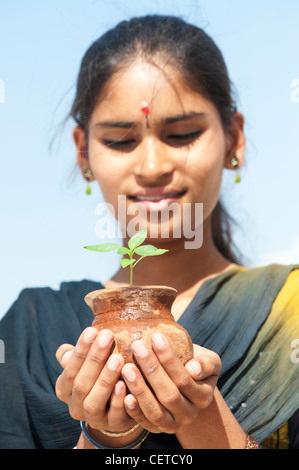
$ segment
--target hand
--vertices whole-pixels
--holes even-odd
[[[201,410],[208,407],[212,402],[215,388],[221,368],[221,361],[217,354],[204,348],[194,345],[195,357],[184,366],[174,353],[166,338],[162,334],[158,333],[152,336],[152,342],[153,350],[141,341],[136,341],[131,345],[134,355],[143,374],[139,370],[134,364],[125,364],[122,370],[122,374],[131,393],[125,397],[125,405],[128,414],[143,427],[154,433],[164,432],[169,433],[174,433],[183,425],[189,424],[197,418]]]
[[[126,393],[126,387],[123,381],[119,380],[121,369],[125,363],[122,356],[118,354],[110,355],[114,337],[110,330],[103,330],[99,332],[96,328],[88,327],[82,333],[75,347],[68,344],[62,345],[57,351],[56,356],[59,362],[64,369],[56,383],[56,393],[58,398],[68,404],[70,414],[74,419],[86,421],[93,429],[103,429],[113,432],[119,432],[126,431],[136,424],[127,414],[124,405],[124,400]]]

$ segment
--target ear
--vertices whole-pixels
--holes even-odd
[[[84,174],[84,171],[87,166],[89,166],[88,157],[88,144],[86,136],[86,134],[83,128],[79,126],[76,126],[73,130],[73,139],[76,146],[77,154],[77,162],[81,169],[82,176],[83,176],[85,180]],[[94,180],[92,178],[90,181]]]
[[[239,112],[235,112],[232,117],[230,126],[227,132],[227,150],[225,160],[225,168],[230,169],[234,169],[231,163],[231,159],[234,154],[236,155],[239,161],[239,168],[243,165],[244,161],[244,156],[246,144],[246,139],[244,133],[244,116]]]

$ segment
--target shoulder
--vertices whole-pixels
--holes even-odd
[[[276,293],[273,305],[281,306],[284,304],[293,304],[293,307],[298,310],[299,306],[298,299],[299,301],[299,265],[289,265],[271,264],[271,265],[240,271],[240,275],[246,280],[251,281],[252,285],[256,288],[259,286],[265,293],[274,289]]]
[[[279,292],[273,304],[272,310],[271,314],[273,319],[278,318],[282,318],[287,327],[293,331],[293,335],[299,334],[299,270],[298,268],[291,271],[288,275],[285,282]]]
[[[299,299],[299,267],[298,267],[293,270],[291,270],[286,279],[286,281],[283,286],[279,294],[279,300],[283,302],[289,301],[290,302],[295,300],[295,301]]]
[[[31,287],[23,289],[20,293],[18,298],[12,306],[12,308],[18,307],[18,309],[26,308],[30,311],[51,310],[56,307],[62,308],[65,307],[70,306],[76,309],[84,303],[84,296],[90,291],[103,288],[102,284],[87,280],[83,280],[79,281],[69,281],[61,283],[58,289],[56,289],[49,287]]]
[[[261,328],[263,322],[267,320],[267,325],[282,325],[287,323],[292,325],[297,331],[299,319],[299,265],[289,265],[271,264],[271,265],[249,269],[244,267],[239,266],[232,270],[223,284],[218,291],[220,300],[229,306],[229,311],[233,311],[244,321],[243,312],[250,312],[250,326],[256,320]]]
[[[86,323],[89,324],[92,317],[89,307],[85,304],[84,299],[85,295],[90,291],[103,288],[101,283],[88,280],[82,280],[80,281],[70,281],[61,283],[58,289],[47,287],[31,287],[23,289],[16,300],[1,321],[0,324],[2,326],[1,330],[6,326],[13,324],[18,326],[23,325],[30,325],[40,327],[57,323],[62,324],[75,318],[78,323],[84,328]]]
[[[290,273],[297,273],[299,276],[299,265],[295,264],[290,265],[286,265],[275,263],[272,264],[249,268],[249,267],[238,265],[234,266],[231,270],[227,271],[228,273],[231,271],[233,275],[239,275],[245,278],[252,279],[256,279],[264,277],[270,280],[272,279],[274,280],[278,278],[287,278]]]
[[[67,281],[60,284],[58,290],[51,287],[32,287],[24,288],[20,293],[16,303],[25,303],[29,304],[32,302],[38,303],[39,302],[46,302],[49,300],[62,301],[66,298],[74,299],[79,298],[85,295],[92,290],[104,288],[102,284],[91,280],[81,280],[79,281]]]
[[[273,288],[278,294],[282,289],[284,292],[293,291],[297,283],[298,287],[299,273],[299,265],[292,265],[270,264],[270,265],[252,268],[248,268],[241,266],[237,266],[231,269],[231,271],[228,276],[232,283],[237,285],[245,290],[256,289],[266,291],[273,291]]]
[[[264,338],[265,342],[274,345],[280,358],[284,356],[289,360],[292,351],[291,347],[298,347],[299,337],[299,265],[269,265],[269,266],[257,269],[260,273],[257,278],[258,282],[248,288],[249,295],[248,296],[252,305],[261,312],[266,312],[265,317],[265,321],[260,330],[260,339]],[[292,366],[294,361],[289,361]],[[258,298],[258,302],[253,302]],[[299,363],[296,359],[295,364]],[[284,355],[282,351],[286,351]]]
[[[298,284],[299,272],[299,265],[288,265],[272,264],[270,265],[251,268],[237,265],[217,276],[209,280],[205,284],[205,290],[209,295],[213,297],[217,294],[223,301],[223,297],[236,304],[247,302],[252,306],[255,303],[260,304],[260,302],[272,306],[278,294],[282,291],[287,295],[294,291]]]

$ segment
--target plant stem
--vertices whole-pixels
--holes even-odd
[[[133,285],[133,263],[131,263],[130,268],[130,287],[134,286]],[[134,251],[133,249],[130,253],[129,251],[129,258],[132,259],[133,259]]]
[[[130,267],[130,287],[134,286],[133,285],[133,264],[131,264]]]

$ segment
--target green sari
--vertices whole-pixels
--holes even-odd
[[[222,360],[222,370],[219,380],[218,386],[227,404],[244,430],[262,443],[274,432],[276,436],[280,427],[284,439],[282,446],[286,445],[287,435],[285,426],[281,428],[299,407],[299,348],[297,356],[293,346],[299,347],[299,271],[296,266],[271,265],[264,268],[249,269],[237,267],[205,282],[182,317],[180,322],[191,334],[193,342],[201,345],[218,353]],[[277,445],[277,439],[271,436],[271,446]],[[264,446],[269,447],[269,439]]]
[[[296,266],[271,265],[263,268],[251,269],[236,267],[205,281],[178,321],[189,331],[193,342],[215,351],[221,356],[222,368],[218,386],[225,400],[244,430],[266,446],[277,446],[277,438],[284,433],[286,438],[285,444],[298,447],[299,430],[293,420],[299,404],[299,388],[298,383],[299,355],[292,345],[299,339],[299,271]],[[32,448],[55,449],[74,448],[81,432],[79,422],[71,418],[66,404],[57,399],[55,392],[55,383],[62,370],[54,354],[62,343],[75,344],[83,329],[90,325],[93,319],[92,312],[83,300],[88,292],[105,287],[98,282],[84,281],[62,283],[59,290],[44,288],[25,289],[0,322],[0,338],[5,346],[5,362],[0,365],[0,448]],[[142,445],[144,449],[177,449],[181,446],[173,434],[150,434]],[[291,424],[289,433],[285,423]]]

